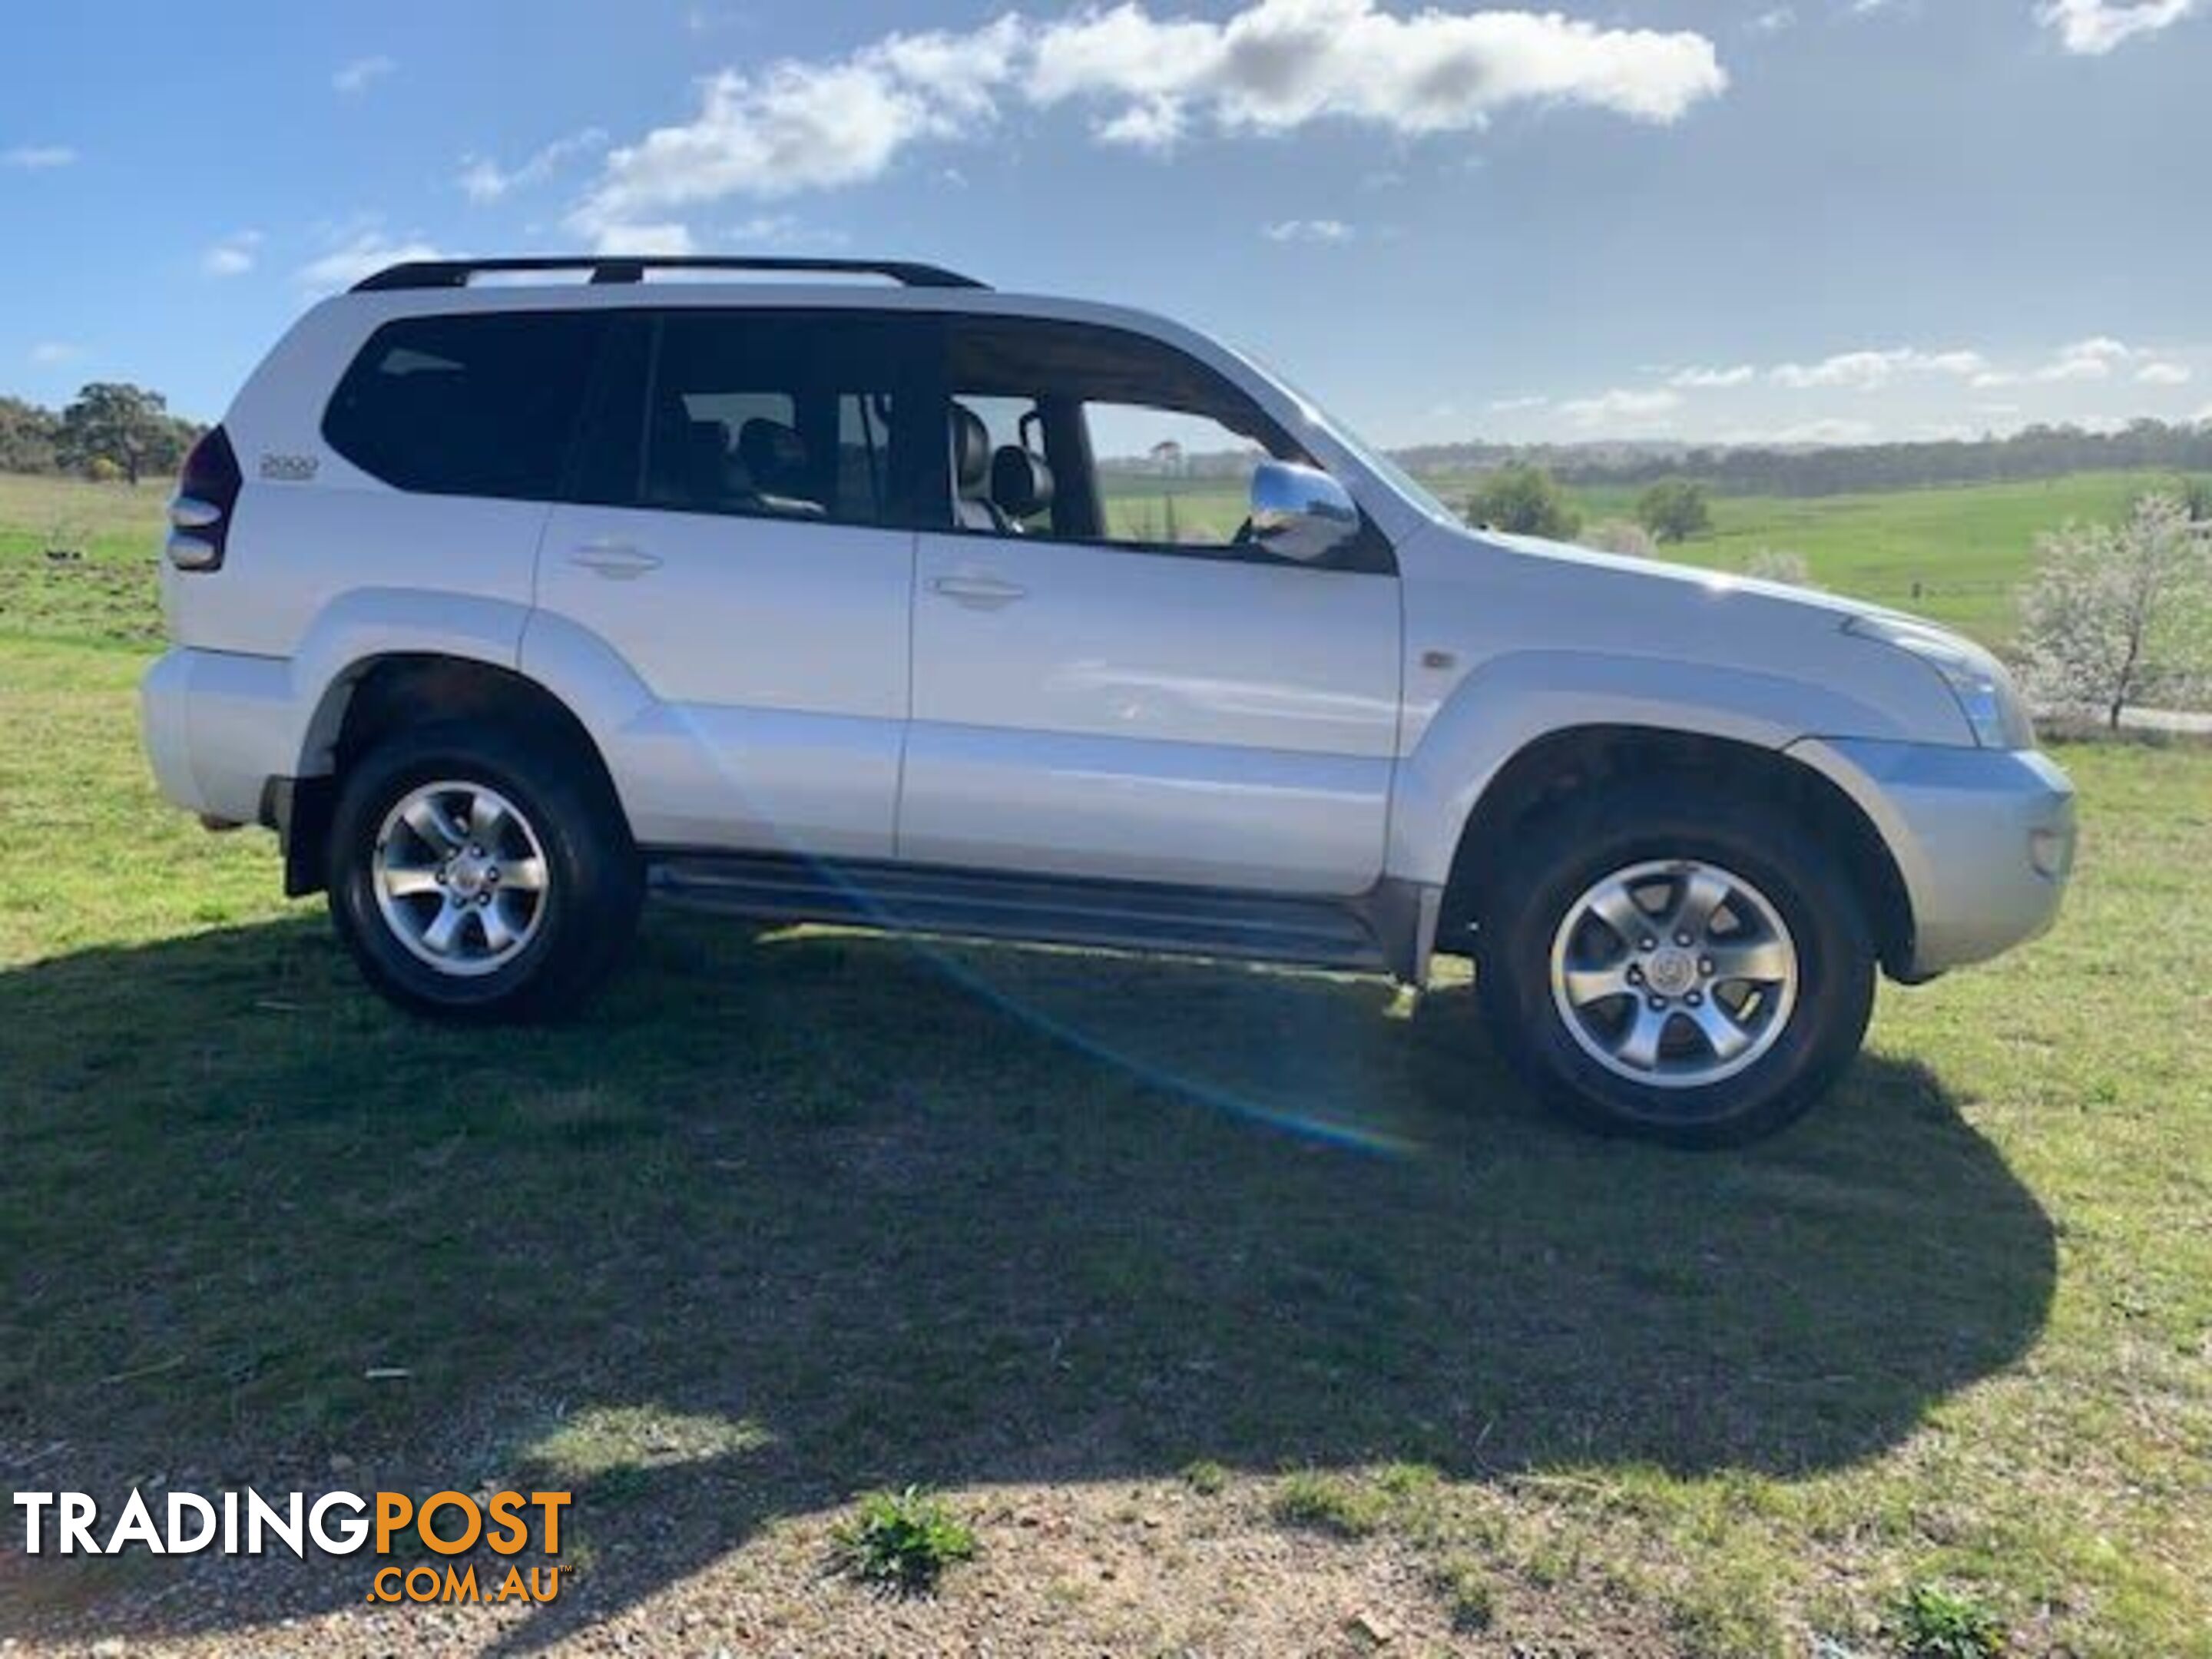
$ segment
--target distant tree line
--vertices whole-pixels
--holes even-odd
[[[1670,444],[1621,444],[1515,447],[1486,444],[1431,446],[1398,453],[1397,459],[1419,472],[1480,470],[1516,464],[1544,468],[1565,486],[1652,483],[1680,477],[1701,481],[1719,493],[1808,496],[1930,486],[2039,479],[2097,469],[2186,472],[2212,471],[2212,422],[2172,423],[2144,417],[2113,432],[2094,432],[2070,425],[2035,424],[2006,437],[1844,447],[1733,447]]]
[[[2118,431],[2097,432],[2070,425],[2037,424],[2005,437],[1853,446],[1734,447],[1624,441],[1520,446],[1482,441],[1421,446],[1392,451],[1395,459],[1416,474],[1480,474],[1518,467],[1544,471],[1565,486],[1648,485],[1680,478],[1696,480],[1718,494],[1812,496],[1941,485],[2035,480],[2101,469],[2185,473],[2212,471],[2212,421],[2171,423],[2144,417]],[[1184,454],[1181,476],[1204,477],[1242,474],[1251,466],[1250,451]],[[1102,471],[1158,471],[1149,459],[1102,459]]]
[[[143,476],[172,473],[204,428],[168,412],[163,395],[128,383],[95,383],[86,386],[66,408],[57,412],[15,398],[0,396],[0,472],[78,475],[100,479],[122,479],[135,484]]]

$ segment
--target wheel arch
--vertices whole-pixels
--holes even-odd
[[[394,649],[361,658],[331,677],[319,699],[301,740],[298,776],[289,782],[289,800],[273,812],[284,847],[286,893],[295,897],[322,889],[325,850],[337,786],[353,760],[396,730],[432,720],[495,722],[520,726],[567,750],[586,766],[626,826],[622,796],[605,756],[584,720],[553,690],[517,669],[483,657],[441,649]]]
[[[1491,777],[1463,823],[1451,863],[1439,921],[1440,949],[1480,925],[1485,911],[1505,901],[1488,886],[1504,850],[1536,817],[1590,789],[1636,776],[1703,779],[1720,789],[1748,792],[1779,804],[1814,830],[1842,860],[1887,972],[1905,974],[1912,957],[1913,917],[1905,881],[1882,836],[1858,804],[1824,774],[1781,751],[1752,742],[1697,732],[1628,724],[1591,724],[1559,728],[1537,736],[1513,752]]]

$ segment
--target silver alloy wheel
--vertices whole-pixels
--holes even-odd
[[[1551,961],[1553,1000],[1570,1034],[1584,1052],[1615,1074],[1641,1085],[1673,1090],[1707,1086],[1739,1074],[1764,1057],[1785,1030],[1798,997],[1801,968],[1796,944],[1777,907],[1749,881],[1708,861],[1681,860],[1646,862],[1613,872],[1592,885],[1568,908],[1555,936]]]
[[[442,975],[479,977],[506,967],[535,939],[545,915],[550,877],[541,842],[526,817],[499,792],[473,781],[442,781],[420,785],[395,804],[379,830],[374,859],[375,897],[386,927],[409,952]]]

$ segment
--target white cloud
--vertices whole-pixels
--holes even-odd
[[[1615,388],[1594,397],[1566,400],[1559,404],[1561,413],[1582,426],[1646,424],[1678,409],[1683,401],[1676,392],[1666,390],[1639,390]]]
[[[83,348],[72,343],[58,341],[42,341],[33,345],[27,354],[27,360],[32,365],[40,367],[55,367],[76,361],[84,356]]]
[[[299,283],[313,291],[325,292],[349,287],[388,265],[419,260],[434,260],[447,257],[438,248],[420,239],[393,240],[374,229],[362,229],[297,272]]]
[[[1778,33],[1792,27],[1797,20],[1794,9],[1788,5],[1779,5],[1756,15],[1750,21],[1749,27],[1755,33],[1769,34]]]
[[[1795,390],[1840,388],[1871,392],[1887,386],[1901,373],[1927,373],[1970,377],[1986,373],[1986,361],[1977,352],[1960,349],[1929,352],[1911,348],[1866,349],[1838,354],[1813,363],[1783,363],[1770,372],[1774,383]]]
[[[2127,362],[2135,354],[2121,342],[2098,336],[2063,347],[2048,362],[2021,376],[1997,377],[1985,375],[1976,378],[1976,386],[2016,384],[2021,380],[2044,384],[2100,381],[2111,379],[2116,367]]]
[[[705,82],[699,113],[685,125],[659,129],[609,155],[599,180],[571,217],[571,227],[603,240],[611,232],[666,222],[668,211],[740,194],[768,200],[879,177],[904,147],[926,137],[951,137],[994,115],[992,93],[1008,76],[1021,20],[1010,16],[968,35],[891,35],[841,61],[821,65],[785,59],[753,76],[726,70]]]
[[[264,235],[258,230],[244,230],[228,235],[204,250],[200,264],[204,274],[216,277],[233,277],[252,270]]]
[[[1340,244],[1352,240],[1356,234],[1354,228],[1346,222],[1333,219],[1291,219],[1271,223],[1262,228],[1262,234],[1267,240],[1279,243],[1301,242],[1325,244]]]
[[[457,183],[470,200],[479,203],[495,202],[514,190],[543,183],[572,159],[603,149],[608,141],[606,132],[595,127],[548,143],[513,169],[503,169],[491,159],[476,155],[465,156]]]
[[[1747,384],[1756,378],[1757,370],[1747,363],[1725,368],[1692,367],[1677,371],[1669,379],[1669,386],[1686,389],[1717,389],[1735,387]]]
[[[724,239],[732,247],[760,249],[833,248],[848,246],[851,238],[844,231],[808,225],[792,214],[759,214],[727,227]]]
[[[1402,18],[1367,0],[1254,0],[1224,21],[1156,17],[1141,0],[1124,3],[1044,22],[1013,12],[973,31],[888,34],[838,59],[782,59],[754,70],[726,70],[705,81],[693,116],[614,149],[569,224],[581,233],[665,219],[672,211],[738,195],[766,200],[875,179],[914,143],[972,139],[988,128],[1009,100],[1048,109],[1069,102],[1097,106],[1092,132],[1101,142],[1163,150],[1182,140],[1200,122],[1219,133],[1277,133],[1328,118],[1407,135],[1470,130],[1511,106],[1579,106],[1658,125],[1672,122],[1728,85],[1711,40],[1693,33],[1611,28],[1548,13],[1423,10]]]
[[[1257,0],[1224,21],[1157,18],[1132,1],[1034,30],[1025,94],[1042,106],[1085,95],[1127,105],[1156,104],[1201,112],[1224,131],[1282,131],[1327,116],[1350,118],[1411,134],[1479,127],[1494,111],[1517,103],[1577,103],[1655,123],[1672,122],[1728,84],[1711,41],[1698,33],[1606,28],[1553,13],[1422,11],[1401,18],[1368,0]]]
[[[2200,0],[2043,0],[2037,12],[2038,20],[2045,28],[2056,31],[2065,51],[2079,55],[2102,56],[2136,36],[2163,31],[2200,10]]]
[[[1542,394],[1492,400],[1487,406],[1491,411],[1503,413],[1528,410],[1546,407],[1551,400]]]
[[[387,56],[378,54],[355,59],[344,64],[331,76],[331,87],[339,94],[348,95],[360,94],[378,80],[388,76],[398,67],[394,60]]]
[[[1094,123],[1094,134],[1103,143],[1161,152],[1171,149],[1183,138],[1188,125],[1183,106],[1173,100],[1162,99],[1133,103],[1115,115]]]
[[[27,171],[49,171],[70,166],[79,159],[79,153],[70,146],[55,144],[18,145],[0,153],[0,164],[14,169]]]
[[[1780,385],[1795,389],[1846,386],[1869,392],[1888,383],[1896,369],[1891,352],[1867,350],[1838,354],[1811,364],[1784,363],[1771,370],[1771,378]]]
[[[680,222],[666,221],[659,222],[614,223],[600,226],[593,234],[593,252],[604,255],[625,254],[641,256],[683,257],[697,252],[696,240],[687,225]]]
[[[2135,378],[2139,384],[2160,386],[2177,386],[2187,384],[2193,379],[2193,371],[2187,366],[2163,361],[2155,361],[2145,364],[2137,370]]]
[[[2084,339],[2062,348],[2062,356],[2113,362],[2125,361],[2134,355],[2132,349],[2113,338],[2100,336]]]

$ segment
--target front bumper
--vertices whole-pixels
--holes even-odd
[[[1920,978],[1992,957],[2045,932],[2056,919],[2074,861],[2077,833],[2074,787],[2063,771],[2040,753],[1854,739],[1805,739],[1789,750],[1845,788],[1881,834],[1902,877],[1912,915],[1912,942],[1900,976]]]

